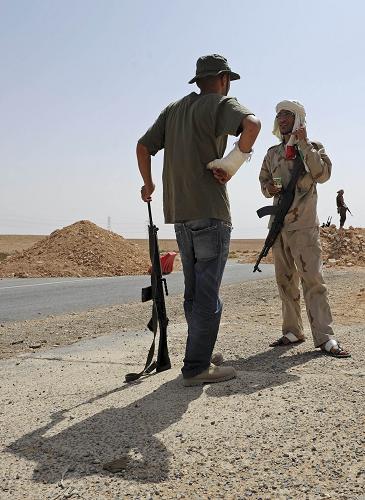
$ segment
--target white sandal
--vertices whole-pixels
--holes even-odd
[[[351,357],[351,354],[347,351],[342,348],[335,339],[330,339],[325,343],[320,346],[321,351],[325,354],[333,357],[340,358],[347,358]]]
[[[305,341],[305,339],[304,338],[300,339],[294,334],[291,332],[286,332],[284,335],[269,345],[270,347],[283,346],[288,345],[301,343]]]

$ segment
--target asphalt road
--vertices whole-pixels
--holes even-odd
[[[124,303],[137,302],[141,300],[141,289],[150,283],[149,276],[123,276],[119,277],[87,278],[52,278],[0,279],[0,323],[36,318],[65,313],[84,311],[90,309]],[[252,280],[268,278],[274,275],[273,265],[261,265],[262,273],[252,273],[253,264],[240,264],[233,262],[228,262],[224,273],[223,284],[230,284]],[[175,272],[166,277],[169,293],[175,295],[183,292],[183,272]]]

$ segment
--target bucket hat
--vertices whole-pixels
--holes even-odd
[[[202,78],[209,76],[216,76],[223,73],[229,73],[230,77],[230,80],[236,80],[240,79],[240,75],[231,71],[226,58],[218,54],[212,54],[210,55],[202,56],[197,60],[196,67],[196,75],[189,81],[189,85],[197,81],[197,79]]]

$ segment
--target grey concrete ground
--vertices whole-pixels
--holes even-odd
[[[179,373],[187,329],[180,314],[172,314],[169,330],[169,343],[173,369],[129,385],[123,383],[124,375],[142,365],[151,339],[145,331],[115,332],[99,338],[84,340],[70,346],[25,354],[0,362],[1,407],[0,416],[1,468],[0,499],[56,499],[73,498],[96,499],[148,498],[225,499],[247,498],[264,499],[364,499],[365,471],[364,453],[365,336],[363,323],[340,321],[336,330],[338,337],[353,353],[351,360],[338,360],[324,356],[315,351],[308,331],[307,342],[296,347],[271,349],[267,345],[280,331],[280,309],[273,279],[225,287],[222,294],[226,305],[217,348],[238,371],[238,378],[227,383],[191,388],[182,387]],[[121,460],[123,471],[113,474],[103,469],[103,464],[117,459]],[[341,293],[340,284],[347,275],[333,275],[329,283]],[[348,282],[357,288],[363,276],[348,276]],[[171,311],[181,298],[171,298],[167,306]]]

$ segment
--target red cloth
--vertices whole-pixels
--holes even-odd
[[[173,270],[173,268],[174,260],[177,254],[176,252],[169,252],[159,257],[161,258],[160,259],[161,265],[161,270],[162,274],[170,274]],[[148,271],[150,275],[152,271],[152,266],[151,265]]]
[[[164,255],[160,257],[161,265],[161,269],[163,274],[167,274],[172,273],[175,256],[178,254],[175,252],[169,252]]]

